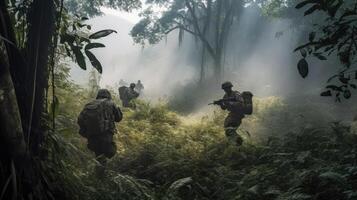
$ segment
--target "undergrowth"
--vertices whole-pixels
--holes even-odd
[[[97,177],[94,172],[96,162],[93,155],[86,147],[86,140],[80,137],[75,128],[61,129],[55,133],[50,133],[47,140],[48,159],[42,163],[44,175],[50,183],[55,199],[153,199],[174,200],[185,199],[250,200],[283,200],[287,199],[298,200],[312,199],[317,200],[337,199],[346,200],[357,199],[357,137],[348,126],[338,122],[330,123],[317,119],[306,114],[297,113],[298,108],[289,107],[275,97],[264,100],[256,100],[256,114],[243,120],[243,125],[239,132],[245,139],[244,145],[239,148],[229,145],[225,138],[222,124],[226,113],[217,110],[203,117],[181,116],[169,110],[165,104],[151,105],[140,100],[135,111],[124,109],[124,120],[117,126],[118,134],[114,136],[118,147],[117,155],[108,164],[105,176]],[[74,123],[76,119],[68,119],[65,121]],[[317,116],[317,112],[308,111],[313,115]],[[299,115],[305,115],[298,119],[293,118]]]

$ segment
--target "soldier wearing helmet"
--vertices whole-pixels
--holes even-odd
[[[80,114],[78,118],[78,123],[80,128],[79,132],[83,137],[87,138],[88,143],[87,145],[88,149],[89,149],[95,153],[96,159],[99,163],[96,167],[96,172],[98,176],[103,176],[107,160],[113,157],[116,153],[117,149],[116,145],[113,140],[113,136],[117,131],[115,126],[115,122],[121,122],[123,115],[120,109],[115,104],[112,100],[110,92],[106,89],[100,89],[97,94],[96,99],[86,104]]]
[[[225,133],[229,141],[239,146],[241,145],[243,141],[242,138],[236,131],[240,125],[242,120],[244,117],[244,113],[242,112],[242,108],[244,100],[240,92],[233,90],[233,84],[228,81],[223,83],[221,88],[224,90],[225,94],[222,99],[230,99],[227,101],[223,101],[220,105],[221,109],[230,111],[224,122]]]
[[[136,87],[135,83],[131,83],[128,89],[126,86],[122,92],[121,92],[119,88],[119,91],[120,95],[123,105],[123,107],[128,107],[135,108],[136,106],[134,102],[132,100],[136,99],[139,95],[139,94],[136,90],[135,92],[135,87]]]

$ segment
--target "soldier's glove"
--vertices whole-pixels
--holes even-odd
[[[218,105],[222,108],[220,109],[226,110],[227,108],[226,104],[222,102],[223,103],[221,103]]]

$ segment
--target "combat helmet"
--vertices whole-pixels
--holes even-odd
[[[221,85],[221,87],[222,89],[229,88],[233,87],[233,84],[229,81],[225,82]]]
[[[130,88],[135,88],[136,86],[136,84],[135,83],[131,83],[130,86]]]
[[[111,95],[109,91],[106,89],[100,89],[97,94],[96,100],[97,99],[105,99],[103,98],[111,99]]]

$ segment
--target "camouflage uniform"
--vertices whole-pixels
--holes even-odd
[[[106,120],[107,118],[108,124],[105,126],[109,126],[108,131],[104,133],[98,134],[96,134],[88,138],[88,148],[93,151],[96,155],[96,157],[101,158],[98,161],[102,163],[105,159],[99,157],[103,157],[110,158],[114,156],[116,152],[116,146],[114,142],[113,141],[113,136],[115,132],[116,134],[115,122],[117,122],[121,121],[122,117],[122,113],[119,108],[115,106],[114,102],[111,100],[111,96],[108,90],[102,89],[98,91],[97,99],[106,99],[105,102],[107,104],[105,112]]]
[[[244,100],[240,93],[237,91],[231,91],[230,93],[226,93],[223,97],[223,99],[232,98],[236,99],[234,100],[236,101],[231,101],[225,102],[220,105],[223,110],[228,110],[229,112],[228,116],[225,119],[224,123],[225,133],[229,141],[238,145],[241,145],[242,141],[242,138],[238,134],[236,131],[240,125],[242,120],[244,116],[242,109],[243,104]],[[224,85],[223,83],[222,87],[222,89]]]
[[[135,86],[135,85],[133,82],[131,85],[130,83],[130,87],[126,90],[123,100],[122,98],[123,107],[128,107],[135,108],[136,106],[134,102],[131,102],[131,101],[139,96],[139,93],[134,90]]]

